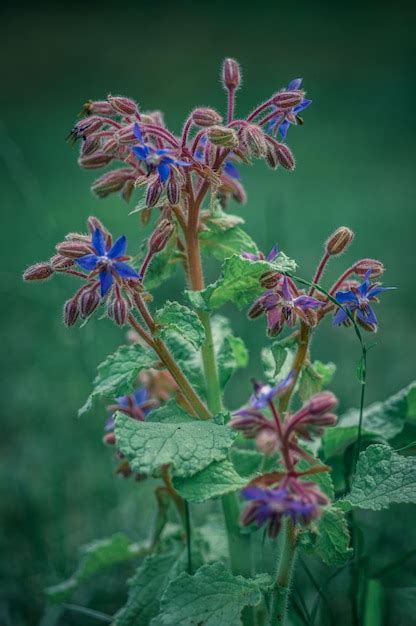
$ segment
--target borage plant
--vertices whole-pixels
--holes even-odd
[[[227,58],[222,67],[222,80],[228,99],[226,119],[210,108],[196,108],[186,120],[180,137],[167,129],[160,112],[143,113],[130,98],[109,96],[105,101],[89,101],[85,106],[85,117],[74,126],[69,136],[80,143],[79,166],[94,170],[120,161],[123,165],[105,172],[91,186],[100,199],[118,191],[128,203],[137,189],[142,196],[133,212],[139,212],[143,225],[154,219],[152,235],[129,257],[125,236],[115,239],[98,218],[89,217],[86,234],[69,233],[49,261],[32,266],[24,273],[25,280],[43,280],[60,273],[78,277],[82,285],[64,305],[64,322],[68,327],[104,313],[119,326],[130,326],[127,342],[99,366],[92,393],[80,413],[87,413],[100,398],[111,402],[103,441],[116,448],[120,475],[161,480],[155,491],[157,513],[153,530],[143,544],[132,543],[121,533],[88,546],[77,573],[68,581],[47,590],[52,602],[66,601],[81,582],[103,567],[128,559],[141,559],[131,581],[128,602],[110,619],[115,625],[194,626],[285,624],[288,605],[299,612],[318,614],[321,595],[311,608],[288,602],[297,552],[317,555],[329,566],[351,567],[351,598],[356,618],[363,613],[366,594],[359,579],[361,555],[350,548],[349,528],[356,534],[353,508],[381,509],[393,502],[414,501],[415,468],[413,460],[400,455],[386,442],[402,430],[414,407],[414,385],[387,401],[363,410],[367,351],[362,332],[376,332],[378,323],[373,305],[387,288],[377,282],[385,269],[380,261],[366,258],[343,270],[334,284],[324,289],[321,282],[326,265],[349,247],[354,235],[348,227],[339,227],[325,243],[323,256],[310,280],[296,275],[296,264],[275,245],[266,256],[241,226],[243,219],[227,212],[230,200],[245,201],[239,166],[261,158],[273,169],[294,170],[294,156],[285,142],[290,126],[304,124],[300,113],[311,104],[297,78],[242,118],[235,117],[235,97],[241,81],[239,63]],[[336,333],[342,324],[354,330],[361,345],[360,375],[361,407],[336,421],[336,396],[322,388],[328,385],[336,366],[311,360],[310,343],[318,325],[330,317]],[[252,319],[264,316],[269,338],[285,335],[263,349],[264,380],[254,381],[246,404],[231,413],[223,404],[223,389],[236,369],[247,366],[248,356],[243,341],[233,334],[230,321],[211,312],[231,301]],[[167,301],[161,309],[153,310],[151,293],[180,266],[188,284],[182,303]],[[192,523],[191,504],[219,498],[223,507],[197,527]],[[205,286],[201,254],[210,254],[223,263],[217,282]]]

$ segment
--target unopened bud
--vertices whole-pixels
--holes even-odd
[[[241,138],[243,145],[249,156],[253,156],[257,158],[263,158],[267,155],[268,149],[268,145],[264,133],[260,127],[254,124],[246,124],[241,131]]]
[[[64,305],[63,317],[64,319],[64,324],[69,327],[74,325],[78,318],[79,313],[78,304],[78,298],[74,297],[66,301]]]
[[[97,288],[88,289],[83,292],[79,300],[79,310],[81,317],[86,318],[90,316],[95,310],[98,306],[100,302],[100,298],[97,292]]]
[[[146,226],[149,222],[151,217],[152,211],[152,209],[148,207],[145,207],[140,213],[140,219],[143,226]]]
[[[222,70],[222,78],[223,84],[225,88],[231,90],[235,90],[239,87],[241,80],[241,73],[239,63],[235,60],[231,58],[224,59]]]
[[[236,131],[231,128],[220,126],[213,126],[209,128],[207,135],[210,141],[215,145],[224,147],[232,149],[237,147],[239,142]]]
[[[304,97],[304,92],[300,90],[294,90],[290,91],[282,91],[276,94],[273,98],[273,104],[279,108],[284,109],[288,108],[292,108],[297,105],[301,103]]]
[[[101,151],[105,154],[110,155],[114,155],[118,147],[118,142],[115,136],[113,136],[103,143],[102,146]]]
[[[272,455],[278,451],[279,447],[279,438],[277,432],[269,428],[263,428],[259,433],[256,438],[256,446],[258,451],[266,455]]]
[[[116,437],[114,432],[108,432],[110,433],[106,433],[103,438],[103,443],[107,445],[114,446],[116,443]]]
[[[46,263],[38,263],[31,266],[24,272],[23,276],[23,280],[28,281],[44,280],[49,278],[53,273],[53,269],[50,264],[45,262]]]
[[[199,108],[194,110],[192,114],[192,119],[195,124],[201,127],[209,127],[209,126],[221,124],[222,120],[222,116],[214,110],[209,108]]]
[[[309,414],[316,415],[323,414],[335,408],[338,403],[337,399],[333,393],[329,391],[323,391],[313,396],[309,401],[305,409],[307,409]]]
[[[178,182],[175,177],[171,175],[167,184],[166,191],[168,201],[170,205],[175,206],[179,204],[180,198],[180,188]]]
[[[113,109],[113,110],[122,115],[133,115],[137,112],[138,108],[136,103],[132,99],[125,97],[118,96],[114,96],[108,95],[108,101]]]
[[[86,115],[102,115],[104,116],[111,115],[114,113],[113,109],[108,101],[96,101],[88,100],[83,106],[83,110]]]
[[[148,246],[149,252],[155,254],[159,252],[164,249],[172,234],[174,229],[173,224],[169,220],[163,219],[159,223],[154,231],[150,237],[148,242]]]
[[[72,129],[69,135],[69,139],[71,139],[75,141],[80,138],[85,138],[100,129],[104,123],[102,118],[98,116],[90,116],[79,121]]]
[[[276,155],[279,162],[285,169],[292,170],[295,168],[295,162],[294,157],[291,151],[286,144],[278,143],[280,144],[275,144]]]
[[[89,216],[87,220],[87,225],[90,232],[92,235],[98,228],[105,236],[109,236],[109,232],[98,218],[94,216]]]
[[[134,133],[134,124],[130,124],[125,126],[118,131],[116,135],[117,140],[121,144],[127,144],[137,142],[137,138]]]
[[[337,229],[328,239],[325,245],[326,251],[329,255],[334,256],[338,255],[345,251],[354,238],[354,234],[352,230],[344,226]]]
[[[271,272],[266,272],[260,276],[260,283],[263,288],[268,289],[273,289],[280,281],[282,277],[281,274],[275,272],[269,271]]]
[[[103,167],[109,163],[113,158],[111,155],[100,152],[96,152],[86,156],[81,155],[78,161],[79,166],[85,169],[95,169]]]
[[[90,254],[91,254],[92,250],[91,246],[85,242],[69,241],[64,241],[56,246],[57,253],[62,256],[74,259]]]
[[[371,269],[371,278],[377,277],[383,274],[385,270],[385,268],[382,262],[378,260],[367,258],[360,260],[353,265],[354,272],[360,276],[364,276]]]
[[[127,179],[132,177],[132,171],[127,168],[122,168],[108,172],[107,172],[93,182],[91,189],[98,197],[103,198],[112,193],[120,191],[124,186]]]
[[[161,196],[162,190],[162,185],[158,177],[153,182],[148,185],[146,193],[146,203],[147,207],[151,208],[155,206],[158,202]]]
[[[124,200],[128,203],[130,201],[132,194],[134,190],[134,179],[130,179],[125,182],[121,191],[121,195]]]
[[[49,262],[54,271],[64,271],[70,268],[74,265],[74,261],[73,260],[63,256],[59,254],[55,254],[57,255],[52,256]]]
[[[81,154],[83,157],[91,155],[97,151],[100,147],[100,139],[94,136],[90,136],[92,137],[88,137],[82,142],[81,147]]]
[[[108,316],[119,326],[123,326],[126,322],[129,314],[130,306],[127,300],[124,297],[120,296],[109,301],[107,308]]]

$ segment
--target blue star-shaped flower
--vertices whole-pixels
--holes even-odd
[[[377,327],[378,321],[370,302],[375,300],[380,293],[385,291],[395,289],[394,287],[383,287],[377,283],[372,285],[370,281],[372,270],[370,269],[365,275],[363,283],[358,287],[354,287],[348,291],[340,291],[336,293],[336,299],[344,308],[339,308],[334,317],[333,324],[339,325],[349,321],[348,315],[344,309],[347,309],[351,314],[356,313],[358,320],[362,322],[365,326],[369,326],[375,329]]]
[[[173,151],[169,148],[165,148],[157,149],[145,143],[143,137],[141,130],[137,122],[134,126],[134,133],[139,142],[139,145],[132,148],[133,152],[139,160],[145,162],[149,173],[155,170],[157,170],[161,183],[165,183],[169,177],[172,165],[179,167],[189,167],[191,164],[187,162],[180,160],[173,156]]]
[[[76,260],[76,261],[81,268],[88,271],[99,270],[100,288],[101,297],[105,296],[113,284],[113,277],[116,273],[122,278],[139,280],[141,277],[135,270],[122,260],[125,256],[127,244],[126,237],[124,236],[119,237],[111,247],[107,246],[104,235],[98,227],[92,235],[92,243],[95,253],[82,256]]]
[[[290,118],[285,117],[283,121],[280,124],[281,118],[278,116],[270,121],[268,125],[268,132],[272,133],[276,126],[280,123],[278,130],[282,140],[285,141],[289,127],[292,124],[297,125],[297,115],[303,110],[310,106],[313,101],[305,98],[291,110]],[[299,78],[291,81],[287,87],[288,91],[296,90],[300,89],[303,78]]]

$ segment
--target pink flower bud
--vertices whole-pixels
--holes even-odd
[[[78,304],[78,300],[77,296],[65,301],[63,315],[64,320],[64,324],[69,327],[74,325],[78,318],[79,313]]]
[[[122,168],[108,172],[107,172],[93,182],[91,189],[98,197],[103,198],[112,193],[120,191],[124,186],[126,182],[130,177],[133,181],[134,177],[131,170],[127,168]]]
[[[237,147],[239,143],[236,131],[234,129],[217,125],[209,128],[207,133],[210,141],[215,145],[228,148],[233,149]]]
[[[371,269],[371,278],[377,277],[383,274],[385,270],[385,268],[382,262],[378,260],[367,258],[360,260],[353,265],[354,272],[360,276],[364,276]]]
[[[128,203],[129,202],[131,197],[134,190],[134,179],[129,179],[131,180],[126,180],[121,191],[121,195],[124,200]]]
[[[108,101],[115,112],[116,112],[122,115],[133,115],[137,113],[138,109],[137,104],[133,100],[126,97],[117,96],[113,96],[109,95],[108,97]]]
[[[174,229],[173,225],[170,221],[166,219],[162,219],[156,227],[154,231],[150,237],[148,242],[148,246],[149,252],[155,254],[159,252],[164,249],[172,234]]]
[[[258,126],[254,124],[246,124],[241,131],[241,139],[243,146],[243,150],[245,150],[249,156],[253,156],[257,158],[262,158],[266,157],[268,150],[268,144],[263,130]]]
[[[88,100],[83,106],[83,111],[88,115],[99,115],[106,116],[111,115],[115,112],[108,101],[96,101]]]
[[[87,225],[90,232],[92,234],[94,233],[96,229],[98,229],[107,237],[108,237],[110,233],[98,218],[94,216],[89,216],[87,221]]]
[[[269,167],[274,170],[279,166],[279,161],[276,150],[272,144],[268,144],[268,147],[266,155],[266,162]]]
[[[74,261],[73,260],[63,256],[59,254],[52,256],[49,262],[55,271],[64,271],[70,268],[74,265]]]
[[[332,256],[336,256],[340,254],[345,251],[354,238],[354,234],[352,230],[347,227],[340,227],[329,237],[326,243],[325,247],[328,254]]]
[[[194,110],[192,114],[192,119],[195,124],[201,127],[209,127],[209,126],[221,124],[222,120],[222,116],[213,109],[205,108],[199,108]]]
[[[114,446],[116,443],[116,437],[114,432],[108,432],[110,433],[106,433],[103,438],[103,443],[107,445]]]
[[[91,155],[97,151],[100,147],[100,139],[93,135],[89,137],[88,137],[82,142],[81,147],[81,154],[83,157]]]
[[[235,60],[231,58],[224,59],[222,70],[222,81],[225,88],[229,90],[235,90],[239,87],[241,80],[241,73],[239,63]]]
[[[150,208],[154,207],[158,202],[161,196],[162,190],[162,185],[159,178],[156,179],[148,185],[146,193],[146,205]]]
[[[114,137],[111,137],[106,141],[102,144],[101,152],[107,155],[114,155],[118,148],[118,142],[115,135]]]
[[[137,138],[134,133],[134,124],[130,124],[125,126],[119,130],[115,136],[119,143],[122,144],[137,143]]]
[[[130,306],[127,300],[123,296],[118,296],[108,302],[107,308],[108,316],[119,326],[123,326],[127,321],[130,309]]]
[[[289,109],[301,103],[304,97],[304,92],[300,90],[295,90],[291,91],[282,91],[276,94],[273,98],[273,104],[278,107],[282,109]]]
[[[292,170],[295,168],[295,162],[294,157],[291,151],[286,144],[278,143],[280,144],[275,144],[277,158],[279,162],[285,169]]]
[[[269,428],[263,428],[259,433],[256,438],[256,446],[259,452],[269,456],[274,454],[278,451],[279,447],[279,437],[276,431]]]
[[[79,302],[79,310],[81,317],[85,319],[91,315],[95,310],[98,306],[100,302],[100,298],[96,288],[84,290],[80,297]]]
[[[79,166],[85,169],[95,169],[103,167],[107,165],[111,161],[113,157],[109,155],[102,152],[96,152],[92,154],[87,156],[80,156],[78,162]]]
[[[305,407],[305,411],[307,410],[309,414],[313,415],[317,415],[325,413],[335,408],[338,403],[337,399],[333,393],[329,391],[323,391],[313,396],[309,401]]]
[[[61,256],[70,258],[75,259],[92,253],[92,246],[84,242],[70,241],[66,241],[57,245],[56,248],[57,251]]]
[[[170,176],[167,186],[166,190],[167,196],[168,201],[170,205],[175,206],[179,204],[180,198],[180,188],[178,182],[174,176]]]
[[[23,276],[23,280],[28,281],[44,280],[49,278],[53,273],[53,269],[50,264],[51,263],[38,263],[31,266],[24,272]]]
[[[104,122],[102,118],[98,116],[91,116],[82,119],[73,127],[69,135],[69,138],[75,140],[75,141],[80,138],[85,138],[90,135],[101,129]]]

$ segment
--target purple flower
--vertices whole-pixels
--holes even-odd
[[[370,302],[377,301],[377,297],[381,292],[394,289],[394,287],[383,287],[378,283],[371,284],[370,279],[372,271],[371,269],[366,272],[363,283],[357,287],[353,286],[349,291],[340,291],[336,293],[336,301],[345,308],[339,308],[333,319],[333,324],[336,325],[344,324],[349,322],[349,317],[347,313],[344,309],[346,309],[352,314],[356,314],[357,320],[369,330],[375,331],[377,327],[378,321]]]
[[[289,127],[292,124],[297,125],[303,123],[302,118],[299,118],[298,114],[303,110],[310,106],[313,101],[305,98],[301,102],[284,115],[282,122],[282,116],[278,115],[269,122],[268,126],[268,130],[272,135],[277,126],[277,132],[280,134],[282,141],[285,141]],[[287,88],[288,91],[299,90],[303,79],[299,78],[291,81]]]
[[[134,126],[134,133],[139,142],[139,145],[132,148],[133,152],[139,160],[145,162],[149,173],[153,172],[156,169],[158,173],[161,183],[165,183],[169,177],[172,166],[183,167],[189,167],[190,163],[177,159],[173,154],[172,148],[163,148],[157,149],[145,143],[139,126],[136,122]]]
[[[241,256],[252,261],[265,260],[269,262],[273,262],[277,257],[279,254],[279,248],[277,244],[275,244],[267,256],[265,256],[261,251],[258,255],[251,253],[247,252],[243,252]]]
[[[113,284],[113,279],[114,275],[118,275],[123,279],[134,279],[138,280],[142,277],[124,261],[127,244],[125,236],[120,236],[112,246],[108,245],[102,232],[99,228],[96,228],[92,236],[92,245],[95,253],[86,255],[79,257],[76,261],[81,268],[88,271],[99,270],[100,288],[101,297],[105,296]]]
[[[155,402],[150,397],[148,387],[142,386],[129,395],[117,398],[115,404],[110,406],[109,408],[112,412],[111,416],[109,417],[105,426],[105,431],[109,432],[113,430],[115,425],[114,418],[114,413],[118,411],[122,412],[139,421],[143,421],[148,413],[154,408]]]
[[[253,383],[254,387],[254,392],[250,399],[250,406],[254,409],[261,409],[266,408],[268,404],[272,401],[274,397],[282,395],[287,390],[291,383],[293,378],[293,374],[291,371],[285,379],[275,386],[254,381]]]
[[[225,159],[223,167],[223,172],[231,178],[238,180],[242,179],[239,171],[235,165],[232,158],[234,153],[230,153],[229,157]],[[205,135],[200,139],[198,147],[195,152],[195,158],[199,161],[204,161],[204,153],[203,148],[207,142],[207,136]]]

